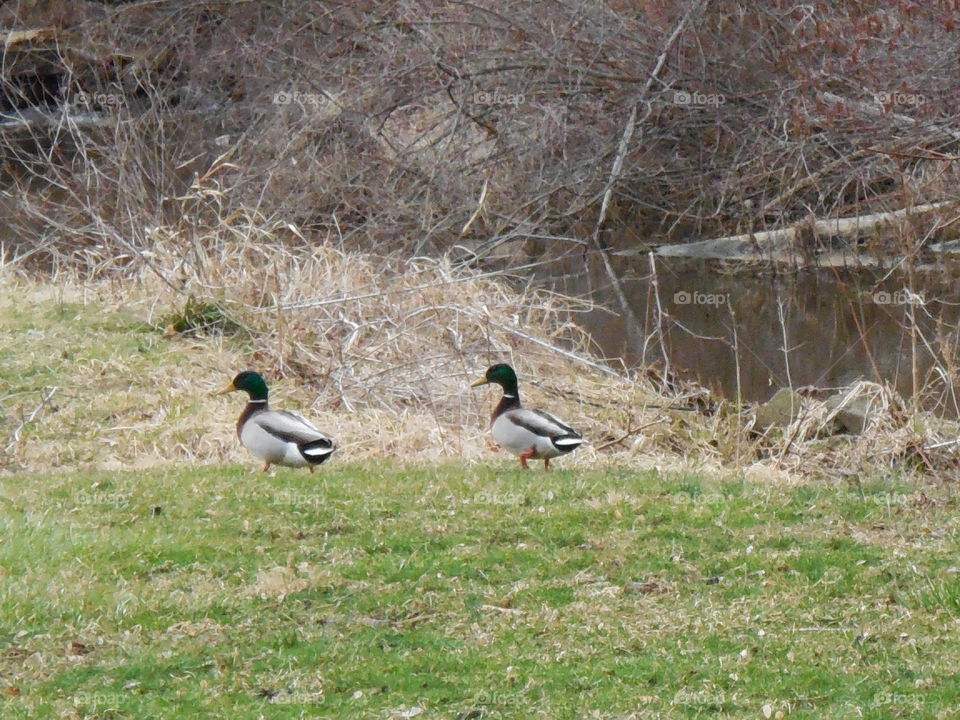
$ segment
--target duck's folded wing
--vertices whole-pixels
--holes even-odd
[[[291,442],[299,445],[316,443],[321,444],[325,441],[332,444],[332,438],[320,431],[308,421],[297,414],[287,411],[270,411],[255,415],[250,419],[267,433],[285,442]]]
[[[580,434],[568,425],[552,414],[545,411],[522,408],[518,410],[509,411],[506,415],[510,421],[536,435],[552,439],[565,438],[581,438]]]

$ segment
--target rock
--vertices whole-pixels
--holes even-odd
[[[876,417],[882,407],[879,398],[866,395],[861,395],[849,398],[847,393],[839,393],[829,397],[824,401],[824,405],[830,413],[834,415],[834,428],[837,433],[860,434],[872,419]]]
[[[757,407],[755,425],[757,429],[764,430],[771,427],[786,427],[799,417],[803,401],[802,396],[788,388],[782,388],[767,402]]]

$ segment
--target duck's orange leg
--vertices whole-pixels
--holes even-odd
[[[528,450],[523,452],[519,455],[519,459],[521,464],[523,468],[528,469],[527,459],[531,458],[535,452],[535,448],[532,447]]]

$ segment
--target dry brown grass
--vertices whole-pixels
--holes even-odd
[[[958,461],[958,445],[950,442],[958,437],[958,426],[955,422],[911,409],[889,386],[867,381],[858,381],[843,390],[838,404],[832,407],[821,401],[808,398],[798,418],[786,429],[773,455],[781,465],[795,473],[810,472],[831,476],[856,478],[862,474],[918,471],[946,479],[955,475]],[[837,434],[834,422],[840,412],[859,401],[869,409],[869,418],[863,432],[856,434]]]
[[[587,304],[506,280],[505,273],[458,268],[445,259],[415,258],[396,265],[375,256],[308,243],[294,226],[268,227],[253,223],[224,225],[217,234],[185,236],[167,228],[154,229],[155,251],[133,260],[126,275],[84,284],[76,276],[43,285],[7,274],[7,297],[26,318],[10,322],[11,382],[18,394],[7,403],[7,436],[24,423],[47,389],[59,383],[54,410],[42,408],[7,453],[7,469],[144,466],[175,462],[251,462],[235,439],[232,425],[241,401],[207,396],[240,369],[255,368],[268,377],[275,405],[303,411],[338,439],[340,458],[395,458],[426,463],[445,458],[510,463],[505,456],[491,457],[485,430],[497,392],[469,389],[469,381],[492,362],[509,362],[517,368],[526,405],[550,408],[583,432],[589,442],[561,464],[570,467],[613,463],[640,467],[730,469],[773,478],[909,471],[947,473],[955,466],[956,445],[925,452],[924,447],[956,436],[956,426],[912,414],[887,390],[868,383],[851,389],[852,396],[872,392],[882,407],[878,419],[863,436],[823,437],[831,419],[814,400],[793,426],[759,437],[749,434],[749,416],[730,404],[708,398],[708,412],[691,409],[703,390],[686,386],[667,396],[643,373],[616,372],[596,356],[590,339],[574,320]],[[72,347],[70,359],[47,364],[51,380],[29,386],[15,379],[58,346]],[[216,328],[174,333],[168,323],[198,324],[192,314],[238,331],[224,335]],[[48,313],[67,299],[88,308],[75,319],[59,322]],[[128,326],[106,330],[87,326],[113,314],[127,315]]]
[[[19,307],[41,315],[62,300],[90,306],[94,315],[126,312],[150,326],[151,358],[126,347],[102,353],[117,338],[88,333],[81,320],[41,323],[29,318],[9,328],[28,365],[55,345],[69,345],[86,335],[92,344],[79,363],[58,368],[63,381],[56,412],[42,412],[15,451],[16,467],[149,465],[169,461],[212,462],[244,459],[233,436],[232,419],[239,411],[239,401],[204,397],[239,370],[250,366],[264,373],[273,388],[275,405],[302,410],[337,437],[343,456],[432,460],[442,457],[481,458],[488,453],[483,436],[493,393],[470,391],[469,381],[494,361],[511,362],[519,371],[527,403],[549,407],[584,431],[598,445],[617,436],[656,397],[650,385],[615,374],[590,355],[590,340],[568,317],[581,303],[547,293],[513,288],[500,277],[453,269],[448,262],[414,258],[402,267],[386,267],[375,257],[318,246],[278,243],[278,235],[252,226],[222,236],[182,239],[159,230],[164,243],[126,278],[83,285],[75,278],[44,287],[31,282],[7,280],[8,298],[19,297]],[[228,338],[215,332],[175,333],[163,328],[170,320],[198,307],[212,308],[243,330]],[[8,410],[11,418],[23,415],[41,387]],[[580,451],[579,462],[597,461],[596,450]],[[32,352],[21,340],[34,339]]]

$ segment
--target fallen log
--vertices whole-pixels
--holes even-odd
[[[810,248],[805,242],[808,238],[828,240],[834,238],[855,239],[865,234],[876,233],[883,229],[900,228],[913,219],[955,205],[955,201],[942,201],[886,212],[822,220],[805,220],[790,227],[767,231],[754,232],[678,244],[666,244],[653,247],[653,251],[657,256],[703,259],[794,261],[803,263]],[[650,251],[650,247],[625,249],[614,254],[622,256],[645,254]],[[853,250],[849,250],[844,253],[851,259],[871,261]]]
[[[47,112],[37,109],[26,109],[28,110],[0,113],[0,133],[7,134],[21,132],[33,134],[59,128],[71,128],[109,127],[116,122],[107,113],[89,112],[72,115],[62,110]]]

